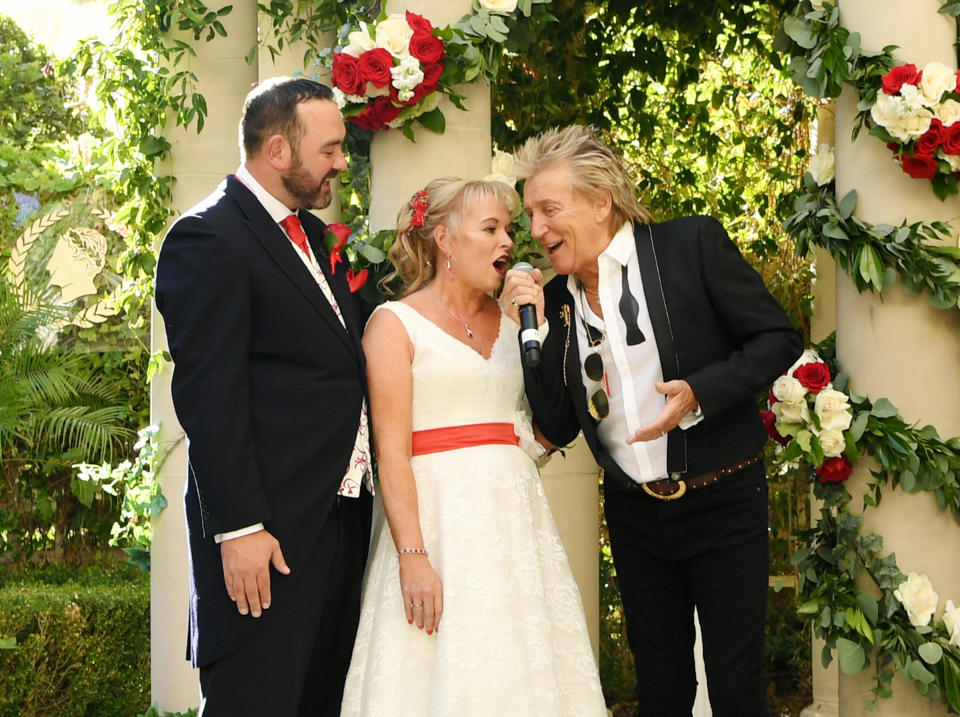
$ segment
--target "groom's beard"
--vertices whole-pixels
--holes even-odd
[[[322,209],[328,207],[332,200],[332,189],[331,182],[340,173],[334,170],[325,175],[319,184],[314,178],[304,167],[297,153],[295,166],[287,173],[280,177],[284,187],[296,201],[299,207],[307,209]]]

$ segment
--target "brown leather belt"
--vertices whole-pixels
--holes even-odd
[[[760,461],[762,457],[762,450],[752,456],[731,466],[712,472],[681,480],[674,480],[670,478],[665,478],[641,484],[643,491],[654,498],[665,501],[680,499],[689,490],[706,487],[718,481],[721,477],[735,473]]]

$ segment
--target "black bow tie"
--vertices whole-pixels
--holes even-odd
[[[639,310],[639,304],[630,289],[628,279],[628,265],[623,265],[621,269],[621,286],[622,292],[619,304],[619,311],[626,327],[626,341],[628,346],[637,345],[645,341],[645,337],[639,327],[637,321]]]

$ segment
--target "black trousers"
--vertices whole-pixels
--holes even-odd
[[[763,674],[764,644],[769,568],[767,486],[762,462],[726,477],[710,487],[693,490],[678,500],[667,502],[652,498],[639,488],[605,490],[605,512],[627,626],[627,637],[636,662],[638,716],[690,717],[697,686],[693,655],[695,636],[693,613],[696,606],[700,622],[710,704],[715,717],[749,717],[767,715],[766,682]]]
[[[311,568],[284,602],[263,612],[264,627],[239,649],[200,669],[201,717],[337,717],[360,613],[360,586],[369,535],[369,521],[364,518],[364,510],[369,511],[369,495],[364,492],[359,499],[338,498],[332,509],[311,560]]]

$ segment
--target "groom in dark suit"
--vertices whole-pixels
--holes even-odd
[[[717,221],[706,217],[682,218],[655,225],[636,199],[634,185],[617,157],[588,128],[573,126],[531,139],[518,153],[518,175],[525,178],[524,204],[533,236],[543,244],[558,275],[541,292],[538,273],[510,272],[500,303],[514,316],[517,306],[533,303],[540,309],[542,357],[539,367],[525,369],[526,391],[538,426],[552,444],[568,444],[581,430],[603,473],[606,518],[637,672],[638,715],[690,717],[696,691],[694,607],[701,625],[710,703],[716,717],[767,715],[763,662],[768,573],[767,488],[760,452],[767,438],[754,397],[801,354],[803,341]]]
[[[156,272],[156,304],[163,317],[174,365],[173,403],[188,440],[189,468],[185,499],[190,558],[190,617],[187,655],[200,670],[202,716],[337,715],[359,614],[359,591],[368,541],[370,457],[361,309],[348,287],[345,265],[331,262],[323,247],[324,223],[305,210],[329,205],[332,181],[345,166],[342,145],[346,128],[328,87],[306,79],[277,78],[258,86],[245,100],[240,126],[243,161],[235,176],[228,176],[216,191],[177,220],[163,241]]]

